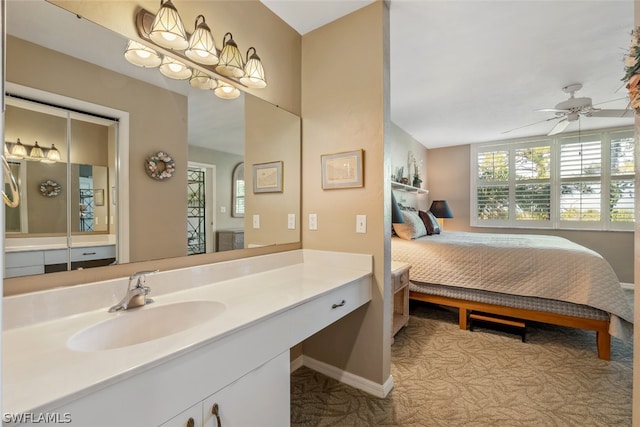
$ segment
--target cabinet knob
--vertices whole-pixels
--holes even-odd
[[[219,407],[217,403],[214,403],[212,406],[211,412],[214,416],[215,415],[217,422],[217,427],[221,427],[221,420],[219,414]]]
[[[195,427],[195,422],[193,418],[191,417],[187,420],[186,427]]]

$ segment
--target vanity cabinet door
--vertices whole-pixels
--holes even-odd
[[[290,426],[290,367],[289,352],[285,351],[279,355],[220,390],[203,401],[203,418],[205,427],[262,426]],[[216,405],[219,421],[211,409]]]
[[[198,402],[197,404],[182,412],[159,426],[160,427],[202,427],[202,403]]]

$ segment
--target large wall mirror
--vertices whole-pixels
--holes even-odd
[[[294,213],[299,224],[300,206],[300,118],[245,92],[234,100],[219,99],[211,92],[192,88],[187,82],[168,79],[155,70],[136,67],[128,63],[123,55],[128,39],[45,1],[21,2],[7,3],[7,87],[27,88],[29,93],[50,93],[80,102],[86,109],[61,105],[52,106],[65,131],[81,124],[91,131],[104,134],[108,150],[105,158],[87,160],[83,155],[100,152],[91,145],[98,139],[94,136],[77,141],[66,135],[55,139],[37,135],[11,124],[14,107],[9,100],[5,137],[9,145],[18,141],[32,145],[37,140],[48,150],[53,142],[62,155],[64,161],[52,165],[17,159],[11,163],[22,190],[29,192],[25,205],[6,217],[5,240],[14,252],[46,249],[44,238],[66,239],[66,249],[73,250],[76,238],[83,246],[110,247],[113,251],[100,260],[115,263],[147,261],[221,251],[219,242],[228,231],[242,235],[242,244],[232,250],[300,242],[299,226],[292,230],[287,227],[287,216]],[[252,164],[283,161],[284,192],[255,195],[251,190]],[[160,151],[167,151],[175,161],[176,171],[172,178],[161,182],[146,176],[144,169],[144,159]],[[48,179],[60,185],[59,205],[59,214],[37,204],[49,201],[32,189]],[[30,99],[17,101],[24,114],[40,114],[52,119],[39,102],[51,103],[36,96],[26,97],[17,89],[19,97]],[[244,217],[236,214],[238,198],[233,196],[239,181],[233,170],[240,163],[244,163]],[[110,125],[90,107],[99,106],[128,114],[126,119]],[[65,226],[61,229],[37,231],[31,220],[40,215],[54,218]],[[25,275],[57,270],[45,260],[42,271],[23,270]],[[91,264],[75,264],[68,258],[65,269],[90,268]],[[66,107],[75,124],[71,125],[60,114]],[[250,221],[259,214],[261,227],[256,229]]]

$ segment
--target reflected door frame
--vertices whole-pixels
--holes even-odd
[[[199,168],[205,171],[205,231],[206,253],[210,253],[216,250],[215,246],[214,231],[216,229],[216,208],[217,204],[216,193],[216,165],[212,164],[188,161],[188,168]]]

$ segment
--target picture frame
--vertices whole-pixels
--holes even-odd
[[[93,190],[94,202],[95,206],[103,206],[104,204],[104,189],[95,189]]]
[[[364,150],[361,149],[352,151],[321,155],[322,179],[322,189],[335,189],[364,187],[364,177],[363,173],[364,167]]]
[[[255,164],[253,166],[253,193],[262,193],[283,192],[283,161],[276,161],[274,162]]]

